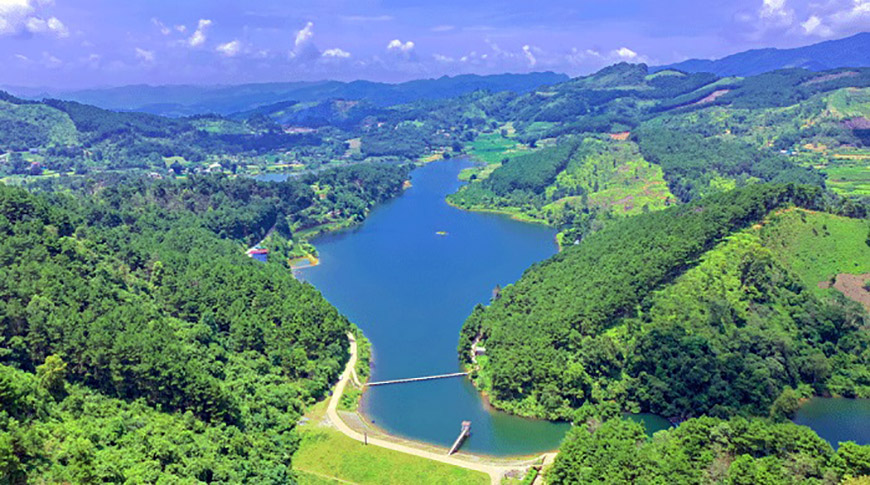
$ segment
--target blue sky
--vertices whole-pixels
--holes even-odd
[[[870,30],[870,0],[726,0],[722,1],[684,0],[650,1],[626,0],[523,1],[457,0],[294,0],[288,1],[266,0],[0,0],[0,84],[73,88],[135,84],[233,84],[251,82],[333,79],[345,80],[364,79],[393,82],[449,74],[519,72],[551,70],[578,76],[622,60],[662,65],[693,57],[710,58],[759,47],[791,47]]]

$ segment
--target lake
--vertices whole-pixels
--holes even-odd
[[[800,407],[793,421],[798,424],[809,426],[820,436],[836,448],[839,442],[852,441],[864,445],[870,444],[870,399],[821,398],[817,397],[809,400]]]
[[[456,175],[471,163],[459,159],[429,164],[412,172],[413,187],[400,197],[376,207],[363,225],[345,232],[325,236],[313,241],[319,250],[321,265],[299,271],[300,278],[314,284],[327,299],[361,328],[374,346],[372,380],[377,381],[458,372],[460,368],[456,350],[460,327],[476,303],[487,303],[496,285],[504,286],[518,279],[527,267],[556,253],[553,228],[517,222],[500,215],[460,211],[447,205],[443,197],[462,186]],[[449,447],[458,434],[462,420],[472,420],[472,433],[462,450],[498,456],[531,454],[556,449],[570,425],[521,418],[490,409],[468,380],[462,378],[369,388],[363,398],[363,412],[378,426],[395,435]],[[838,441],[852,440],[870,445],[870,400],[824,399],[815,397],[801,408],[794,422],[809,426],[836,447]],[[666,419],[644,413],[630,418],[643,423],[650,433],[670,426]]]
[[[544,226],[521,223],[500,215],[466,212],[448,206],[443,197],[459,188],[458,172],[471,164],[463,159],[429,164],[412,172],[412,187],[405,194],[374,209],[365,223],[351,231],[325,236],[313,241],[319,250],[321,265],[302,270],[299,277],[315,285],[327,299],[362,329],[373,345],[373,381],[458,372],[460,368],[457,353],[459,330],[476,303],[487,303],[496,284],[504,286],[518,279],[527,267],[556,253],[555,230]],[[393,434],[449,447],[458,434],[462,420],[472,420],[472,433],[462,450],[500,456],[536,453],[556,449],[570,425],[522,418],[490,410],[467,379],[457,378],[434,381],[370,388],[363,397],[363,411],[378,426]]]

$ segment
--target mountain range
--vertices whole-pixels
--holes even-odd
[[[479,90],[494,92],[511,91],[522,94],[542,86],[560,83],[569,80],[568,75],[550,72],[537,72],[521,74],[475,75],[444,76],[436,79],[424,79],[395,84],[366,81],[341,82],[337,81],[262,83],[233,86],[209,86],[175,85],[160,86],[138,85],[64,92],[41,89],[6,87],[8,91],[27,99],[59,98],[117,111],[135,111],[174,117],[211,113],[226,115],[280,102],[317,102],[331,99],[364,100],[378,106],[396,105],[422,100],[434,100],[451,98]]]
[[[820,71],[842,67],[863,67],[870,66],[870,33],[865,32],[841,39],[826,41],[802,47],[787,49],[768,48],[751,50],[735,54],[716,60],[692,59],[670,65],[657,67],[653,70],[675,69],[686,72],[709,72],[721,76],[750,76],[785,68],[802,68],[813,71]]]

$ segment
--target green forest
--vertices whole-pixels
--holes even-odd
[[[857,276],[870,273],[870,69],[839,69],[823,72],[788,69],[738,79],[669,70],[652,73],[646,65],[621,63],[562,83],[514,92],[465,91],[457,96],[404,97],[401,104],[348,99],[281,100],[229,115],[203,114],[173,118],[135,112],[116,112],[66,100],[24,100],[0,91],[0,483],[292,483],[297,421],[311,404],[327,395],[348,357],[347,333],[355,328],[309,284],[296,280],[289,268],[294,258],[316,256],[311,237],[361,223],[377,204],[402,194],[413,165],[462,156],[477,163],[461,174],[468,182],[446,201],[461,209],[494,211],[558,228],[561,253],[528,269],[517,282],[498,291],[488,306],[476,306],[461,329],[459,355],[477,386],[496,407],[516,414],[575,422],[546,478],[550,483],[839,483],[870,474],[869,448],[846,443],[835,450],[813,432],[787,422],[804,399],[814,396],[870,397],[870,287]],[[623,412],[656,413],[682,424],[648,438],[641,425],[619,418]],[[270,250],[265,265],[243,255],[254,244]],[[284,182],[262,182],[249,175],[290,174]],[[474,344],[487,350],[472,360]]]
[[[865,483],[854,479],[870,474],[870,447],[844,443],[836,451],[809,429],[786,422],[774,422],[762,419],[701,417],[688,420],[673,429],[658,432],[652,440],[648,439],[641,424],[620,418],[616,406],[587,406],[578,409],[576,421],[565,440],[552,468],[546,475],[548,483],[568,484],[593,483],[601,484],[652,483],[686,484],[719,483],[738,484]]]
[[[262,264],[245,257],[242,248],[277,223],[291,238],[294,224],[317,224],[319,215],[343,209],[349,218],[362,219],[372,204],[399,193],[408,172],[404,168],[359,166],[323,173],[321,178],[283,183],[265,183],[215,176],[175,181],[122,180],[107,186],[92,180],[78,187],[60,185],[39,195],[0,185],[0,294],[0,401],[0,473],[11,483],[165,482],[292,483],[291,458],[298,441],[293,430],[305,407],[326,393],[347,359],[349,322],[310,285],[297,281],[282,262]],[[330,188],[329,196],[318,197],[307,183]]]
[[[616,222],[547,261],[531,267],[516,284],[505,287],[489,307],[477,307],[463,327],[459,354],[467,360],[472,342],[480,338],[488,351],[476,372],[476,381],[496,406],[524,415],[568,419],[583,402],[616,402],[627,411],[648,411],[670,417],[766,415],[781,393],[798,392],[805,396],[834,392],[839,395],[870,397],[870,341],[866,332],[867,312],[858,304],[835,292],[816,294],[802,279],[789,260],[778,253],[779,238],[764,223],[770,212],[793,207],[818,210],[827,203],[820,189],[794,185],[754,185]],[[866,221],[842,216],[835,219],[860,237],[838,241],[840,272],[848,270],[852,254],[870,262],[870,246],[864,243],[870,227]]]

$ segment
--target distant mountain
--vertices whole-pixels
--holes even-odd
[[[771,48],[751,50],[714,60],[692,59],[671,65],[651,68],[655,71],[675,69],[687,72],[710,72],[720,76],[750,76],[785,68],[802,68],[813,71],[820,71],[844,67],[870,67],[870,33],[861,33],[847,38],[828,41],[792,49],[779,49]]]
[[[161,86],[136,85],[102,89],[47,93],[52,97],[79,102],[117,111],[137,111],[174,117],[208,113],[227,114],[251,110],[261,106],[287,101],[306,102],[320,102],[333,99],[366,101],[380,107],[422,100],[446,99],[479,90],[487,90],[492,92],[511,91],[521,94],[532,91],[541,86],[557,84],[569,80],[567,75],[550,72],[523,74],[469,75],[412,81],[398,84],[379,83],[367,81],[342,82],[334,81],[249,84],[234,86],[195,86],[183,85]],[[8,91],[32,99],[46,97],[45,89],[32,90],[10,87]]]

